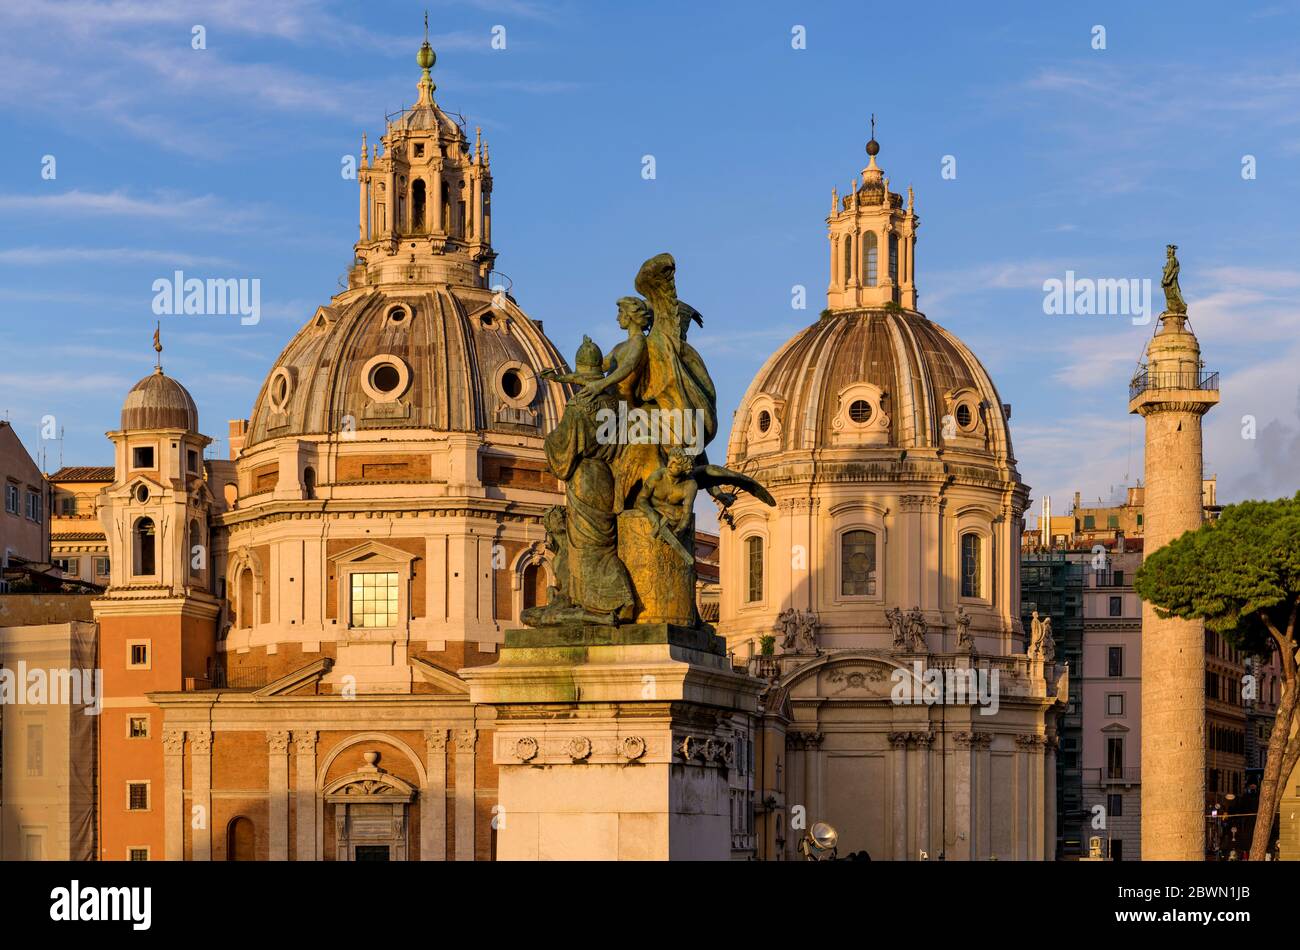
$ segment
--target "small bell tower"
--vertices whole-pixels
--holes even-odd
[[[890,192],[888,179],[875,161],[881,147],[874,136],[875,118],[871,119],[872,135],[865,148],[869,162],[842,198],[833,188],[831,212],[827,219],[831,256],[827,306],[831,311],[864,309],[895,305],[915,311],[917,300],[914,266],[914,250],[919,219],[914,213],[914,194],[909,186],[906,207],[901,195]]]

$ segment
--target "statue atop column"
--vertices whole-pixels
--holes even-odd
[[[554,552],[556,582],[549,604],[524,611],[523,623],[534,627],[585,624],[667,623],[704,627],[695,608],[694,502],[702,489],[718,503],[722,522],[732,524],[728,509],[742,490],[774,506],[771,494],[752,478],[708,462],[706,448],[717,432],[716,390],[702,359],[686,338],[690,323],[704,324],[700,314],[676,296],[674,259],[662,253],[644,262],[633,284],[642,297],[628,296],[617,301],[618,322],[628,336],[603,357],[597,345],[584,336],[572,374],[546,370],[541,377],[579,386],[544,444],[550,471],[567,484],[565,517],[549,516],[547,547]]]
[[[1161,283],[1166,299],[1165,312],[1175,314],[1184,314],[1188,311],[1186,304],[1182,297],[1178,281],[1180,266],[1175,254],[1178,246],[1172,244],[1167,246],[1167,258],[1162,276]]]

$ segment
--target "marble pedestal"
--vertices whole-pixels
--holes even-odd
[[[461,670],[475,704],[492,705],[498,714],[491,755],[499,770],[498,858],[502,860],[727,860],[731,850],[729,781],[737,753],[736,733],[745,713],[753,713],[761,682],[731,669],[721,639],[710,631],[665,624],[636,624],[617,627],[581,626],[508,631],[498,664]]]

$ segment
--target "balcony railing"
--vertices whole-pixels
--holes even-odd
[[[1160,390],[1196,390],[1219,391],[1219,372],[1194,371],[1161,373],[1151,373],[1145,370],[1140,370],[1130,383],[1130,400],[1147,391]]]
[[[1140,767],[1116,768],[1086,769],[1082,770],[1082,781],[1088,785],[1131,785],[1140,784]]]

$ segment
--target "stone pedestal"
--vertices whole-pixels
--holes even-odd
[[[731,856],[729,781],[737,753],[735,714],[753,713],[761,682],[731,669],[721,639],[710,631],[663,624],[637,624],[618,627],[583,626],[508,631],[498,664],[461,670],[471,687],[471,703],[492,705],[498,714],[491,753],[499,769],[498,858],[504,860],[725,860]]]

